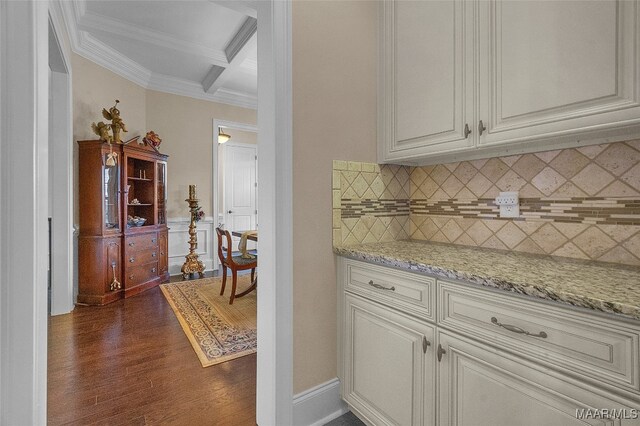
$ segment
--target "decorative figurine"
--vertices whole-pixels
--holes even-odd
[[[120,116],[120,112],[116,105],[120,102],[116,98],[115,105],[108,110],[108,111],[103,107],[102,114],[106,120],[111,120],[110,128],[113,134],[113,142],[118,143],[122,143],[120,136],[120,132],[128,132],[124,123]]]
[[[148,131],[143,139],[144,142],[153,147],[157,149],[161,143],[162,141],[158,134],[157,134],[153,131]]]
[[[93,131],[99,136],[102,141],[106,142],[111,143],[112,139],[112,138],[109,134],[110,125],[106,124],[102,121],[97,123],[97,125],[94,121],[91,126]]]

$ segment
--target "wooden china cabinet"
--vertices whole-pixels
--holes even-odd
[[[127,145],[109,144],[99,140],[79,141],[79,187],[80,231],[78,248],[79,266],[78,304],[103,305],[124,297],[132,296],[169,279],[168,264],[168,229],[166,224],[167,162],[168,157],[147,144],[139,144],[134,141]]]

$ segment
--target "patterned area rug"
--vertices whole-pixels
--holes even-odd
[[[235,299],[233,305],[229,305],[231,277],[227,277],[226,295],[220,296],[221,278],[208,278],[160,285],[161,289],[169,303],[196,353],[203,367],[207,367],[250,354],[255,353],[257,345],[256,334],[256,291],[252,292],[245,296]],[[250,277],[246,275],[238,277],[238,294],[249,285]]]

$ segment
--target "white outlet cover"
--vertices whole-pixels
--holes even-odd
[[[500,217],[512,218],[520,216],[519,205],[519,193],[516,191],[512,192],[500,192],[498,196],[495,200],[495,204],[500,206]]]

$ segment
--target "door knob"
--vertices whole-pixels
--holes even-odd
[[[228,213],[231,214],[234,212],[231,210],[229,210]]]
[[[464,135],[465,139],[468,138],[469,134],[471,134],[472,133],[470,129],[468,124],[465,124],[464,131]]]

